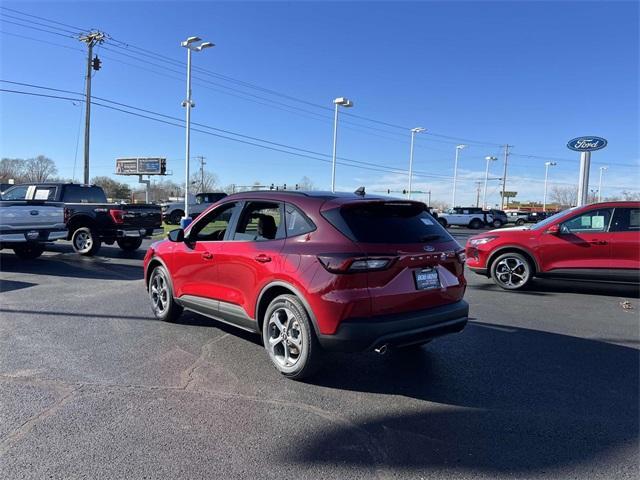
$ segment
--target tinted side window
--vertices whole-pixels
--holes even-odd
[[[3,193],[2,198],[4,200],[24,200],[27,192],[28,186],[17,186],[10,189]]]
[[[218,241],[223,240],[234,212],[238,203],[230,203],[221,206],[208,213],[207,215],[197,221],[189,232],[189,237],[198,241]]]
[[[289,204],[285,204],[285,213],[286,237],[292,237],[311,232],[317,227],[297,208]]]
[[[236,240],[265,241],[284,238],[284,228],[282,216],[282,204],[271,202],[249,202],[241,214],[233,239]]]
[[[590,211],[566,221],[562,225],[563,228],[567,228],[571,232],[606,232],[608,228],[612,213],[611,209],[599,209]]]
[[[626,232],[631,231],[636,232],[640,232],[640,208],[616,208],[614,212],[613,219],[611,225],[610,231],[615,232]]]
[[[64,194],[63,201],[69,203],[106,203],[106,197],[103,191],[100,187],[92,186],[94,187],[88,187],[76,185],[68,185],[64,187]]]

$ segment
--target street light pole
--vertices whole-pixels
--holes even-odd
[[[598,192],[598,203],[602,202],[601,201],[602,196],[601,194],[602,190],[602,186],[603,172],[607,170],[609,168],[606,166],[601,166],[600,168]]]
[[[550,166],[555,166],[558,164],[555,162],[545,162],[545,174],[544,185],[543,206],[543,212],[546,212],[547,186],[548,176],[548,171]]]
[[[466,145],[457,145],[456,148],[455,154],[454,169],[453,184],[452,203],[451,208],[455,208],[456,189],[457,177],[457,171],[459,154],[460,150],[466,148]]]
[[[214,47],[214,44],[210,42],[203,42],[196,46],[192,44],[201,40],[198,36],[188,37],[185,41],[181,42],[181,46],[187,48],[187,96],[186,100],[182,102],[182,106],[186,108],[185,159],[185,187],[184,210],[184,216],[181,220],[181,227],[186,228],[191,221],[188,208],[189,198],[190,153],[190,114],[191,110],[195,105],[192,101],[191,96],[192,92],[191,87],[191,57],[192,51],[199,52],[206,48]]]
[[[343,97],[337,97],[333,102],[335,106],[334,119],[333,145],[332,158],[332,168],[331,191],[335,193],[336,162],[337,140],[338,118],[338,110],[339,106],[344,106],[342,107],[348,108],[353,106],[353,102]]]
[[[498,157],[491,156],[487,156],[485,157],[486,163],[486,167],[484,183],[484,187],[482,204],[482,208],[486,208],[486,200],[487,186],[489,169],[489,165],[491,161],[496,161]]]
[[[415,137],[415,133],[420,133],[426,131],[426,129],[422,127],[418,127],[411,129],[411,139],[410,150],[409,173],[409,179],[407,199],[411,199],[412,182],[413,164],[414,145]]]

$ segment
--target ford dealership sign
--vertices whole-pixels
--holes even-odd
[[[607,140],[603,138],[594,136],[585,136],[572,139],[567,143],[567,147],[572,150],[582,152],[588,152],[603,149],[607,144]]]

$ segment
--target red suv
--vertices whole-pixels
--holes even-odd
[[[564,210],[530,227],[517,227],[490,231],[470,238],[466,246],[468,266],[472,271],[492,278],[496,284],[505,289],[514,290],[524,287],[534,277],[547,277],[602,281],[638,283],[640,276],[640,202],[606,202]]]
[[[146,281],[154,313],[158,319],[173,321],[186,309],[261,335],[271,361],[282,374],[294,378],[303,378],[315,371],[323,350],[358,351],[414,346],[425,343],[435,337],[462,330],[467,323],[468,305],[462,298],[467,284],[463,276],[464,253],[458,244],[433,218],[422,203],[365,195],[316,192],[248,192],[229,196],[213,205],[188,227],[171,231],[167,240],[154,243],[147,252],[144,264]]]

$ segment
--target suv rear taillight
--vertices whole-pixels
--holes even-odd
[[[124,222],[123,216],[125,212],[124,210],[114,209],[109,209],[109,214],[114,222],[114,223],[119,224],[123,224]]]
[[[68,221],[71,215],[71,213],[70,209],[65,207],[63,211],[64,211],[64,223],[66,224]]]
[[[388,269],[396,259],[396,257],[386,256],[365,257],[340,254],[327,254],[316,257],[326,270],[333,273],[355,273]]]

